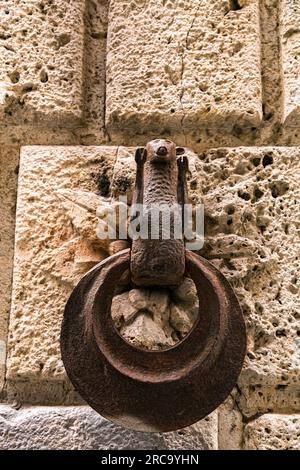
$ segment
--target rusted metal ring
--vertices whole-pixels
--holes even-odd
[[[61,345],[63,361],[69,377],[75,388],[88,403],[98,412],[105,417],[124,426],[143,431],[170,431],[187,426],[201,419],[214,410],[228,395],[235,384],[241,369],[245,353],[246,343],[245,327],[240,307],[231,287],[222,274],[206,260],[190,252],[186,251],[186,270],[196,284],[199,300],[199,316],[189,335],[172,348],[160,351],[148,351],[136,348],[125,341],[115,329],[110,310],[115,286],[123,273],[129,268],[130,258],[130,250],[124,250],[100,263],[83,277],[72,293],[66,306],[62,328]]]

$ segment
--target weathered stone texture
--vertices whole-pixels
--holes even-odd
[[[89,407],[43,407],[25,408],[17,411],[7,406],[0,406],[0,449],[25,450],[59,449],[70,450],[104,450],[108,449],[112,450],[139,449],[151,450],[168,449],[216,449],[217,429],[216,413],[212,414],[200,423],[192,427],[184,429],[179,432],[174,432],[165,434],[136,432],[117,426],[102,418]]]
[[[193,326],[198,314],[199,304],[195,284],[191,279],[185,278],[181,285],[176,288],[170,289],[135,289],[128,290],[128,286],[125,291],[113,297],[112,308],[112,316],[116,326],[125,339],[136,346],[151,350],[157,350],[173,346],[187,335]]]
[[[245,430],[244,448],[248,450],[300,450],[300,415],[285,415],[267,414],[246,425]]]
[[[200,155],[199,161],[194,161],[190,153],[192,174],[189,182],[193,200],[203,200],[205,205],[206,239],[201,254],[214,262],[231,281],[241,301],[248,329],[248,352],[235,400],[244,416],[251,416],[259,412],[295,410],[299,409],[299,392],[298,321],[300,312],[298,279],[299,235],[299,149],[291,148],[240,148],[212,150]],[[108,197],[110,193],[109,181],[112,177],[111,190],[115,195],[132,193],[132,165],[122,164],[124,159],[133,161],[133,149],[118,149],[114,147],[30,148],[23,149],[17,217],[17,231],[13,306],[10,333],[10,352],[8,366],[8,383],[21,384],[26,397],[24,380],[37,385],[42,382],[51,396],[51,382],[65,380],[58,349],[59,326],[65,300],[75,282],[92,266],[109,252],[107,242],[97,239],[95,211],[99,202],[105,206],[109,200],[100,198],[96,193],[99,188]]]
[[[300,244],[299,239],[299,188],[300,168],[298,148],[239,148],[237,149],[220,149],[208,151],[201,156],[202,168],[197,184],[202,192],[205,206],[206,228],[205,244],[202,254],[213,261],[231,282],[239,298],[244,312],[248,334],[248,351],[243,370],[238,381],[239,393],[236,399],[240,409],[245,416],[249,417],[259,412],[284,412],[288,410],[300,410],[299,357],[299,320],[300,310],[298,273]]]
[[[206,126],[232,126],[238,121],[240,125],[258,125],[261,118],[261,102],[259,16],[257,1],[247,2],[243,8],[237,11],[231,11],[230,2],[218,0],[199,2],[195,0],[167,2],[153,0],[133,3],[127,0],[111,0],[108,33],[107,76],[107,126],[112,133],[116,131],[149,133],[169,129],[176,132]]]
[[[64,0],[46,1],[10,0],[0,5],[0,49],[4,59],[0,68],[0,143],[7,145],[73,145],[80,144],[89,145],[105,143],[107,139],[104,123],[105,91],[105,68],[108,0],[75,0],[71,3]]]
[[[232,395],[237,394],[234,390],[231,395],[218,409],[218,450],[240,450],[242,446],[243,436],[243,426],[242,415],[237,409]]]
[[[77,131],[81,138],[82,143],[88,145],[103,141],[104,127],[105,87],[105,69],[106,47],[108,0],[86,0],[85,25],[85,51],[83,67],[84,67],[84,127]]]
[[[283,118],[285,125],[299,127],[300,125],[300,65],[299,61],[300,47],[300,32],[299,28],[300,14],[300,4],[298,0],[282,0],[281,5],[281,23],[280,28],[282,52],[283,81],[284,101],[284,111]]]
[[[0,76],[0,118],[4,124],[17,124],[38,123],[40,127],[46,123],[51,126],[63,125],[72,126],[79,123],[83,116],[83,91],[84,71],[83,67],[84,47],[84,18],[85,0],[77,0],[70,2],[66,0],[60,0],[53,2],[44,1],[9,0],[1,3],[0,10],[1,23],[0,30],[1,59]]]
[[[17,181],[19,153],[18,149],[13,147],[0,148],[0,218],[1,222],[0,229],[0,391],[1,391],[4,381],[6,354],[7,331],[10,306],[13,256],[13,248],[15,221],[15,210],[17,187]]]
[[[257,126],[261,120],[260,42],[258,1],[241,2],[242,8],[234,9],[232,2],[220,0],[159,1],[155,0],[135,2],[124,0],[111,0],[108,30],[106,124],[113,136],[115,132],[142,134],[177,132],[205,127],[231,127],[238,123],[239,126]]]
[[[22,149],[17,212],[13,299],[9,338],[8,381],[12,384],[20,382],[20,388],[26,394],[26,380],[32,383],[41,382],[37,388],[42,393],[33,393],[31,399],[39,401],[44,391],[43,381],[48,394],[56,393],[56,400],[59,393],[59,383],[66,378],[60,358],[59,345],[60,323],[65,302],[74,284],[93,266],[107,255],[107,241],[98,240],[96,233],[97,224],[96,209],[99,202],[108,200],[100,197],[99,193],[109,195],[109,184],[117,151],[116,147],[26,147]],[[56,392],[49,381],[57,382]]]
[[[122,196],[126,197],[128,201],[131,205],[133,193],[135,180],[136,164],[133,157],[135,151],[135,147],[119,147],[118,150],[117,158],[115,163],[113,179],[111,185],[112,192],[112,196],[115,198]]]
[[[0,262],[0,392],[18,407],[25,403],[65,405],[53,407],[22,408],[18,411],[4,405],[0,407],[0,449],[296,449],[300,449],[299,414],[300,407],[299,302],[300,100],[300,2],[296,0],[85,0],[0,0]],[[128,246],[128,241],[99,240],[96,230],[108,228],[107,216],[112,206],[118,211],[119,205],[111,199],[125,194],[131,203],[135,178],[134,145],[144,145],[148,137],[165,136],[198,152],[200,158],[188,150],[190,166],[189,191],[191,202],[205,204],[205,245],[199,253],[214,263],[231,282],[241,302],[247,326],[248,348],[246,360],[236,388],[220,408],[200,423],[175,433],[159,434],[134,433],[110,423],[85,406],[64,406],[83,403],[67,379],[60,357],[59,344],[60,324],[66,300],[73,287],[85,272],[107,256]],[[183,285],[176,291],[147,291],[119,286],[112,313],[121,334],[136,345],[153,349],[172,345],[189,331],[195,318],[195,298]],[[52,147],[22,147],[17,216],[12,307],[10,316],[16,193],[18,172],[19,145],[42,144]],[[116,147],[91,147],[109,141]],[[9,314],[10,320],[8,347],[7,340]]]

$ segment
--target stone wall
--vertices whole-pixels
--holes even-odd
[[[0,448],[21,449],[299,449],[300,397],[299,368],[300,304],[299,299],[300,103],[300,4],[298,0],[90,0],[8,0],[0,4],[0,210],[2,223],[0,229]],[[193,426],[173,433],[151,434],[128,431],[103,419],[88,407],[74,391],[66,376],[59,353],[59,333],[64,304],[72,288],[82,275],[111,252],[113,248],[98,240],[96,209],[99,204],[106,208],[119,193],[131,197],[134,178],[134,147],[158,136],[170,138],[186,148],[193,168],[189,183],[192,199],[205,204],[205,244],[200,253],[219,267],[235,288],[244,313],[248,338],[248,349],[244,367],[234,391],[224,404],[207,418]]]

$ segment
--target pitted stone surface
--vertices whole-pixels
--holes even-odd
[[[219,413],[219,430],[224,434],[219,440],[220,448],[239,448],[243,443],[242,429],[244,420],[260,413],[283,413],[299,411],[299,362],[298,351],[299,289],[297,276],[299,249],[298,221],[299,217],[299,148],[257,148],[215,149],[196,156],[188,151],[190,163],[189,187],[193,202],[205,202],[205,244],[200,254],[209,259],[224,273],[233,285],[242,305],[248,330],[248,352],[236,392]],[[8,377],[9,396],[29,402],[75,403],[77,399],[67,381],[60,359],[58,343],[61,316],[66,299],[75,283],[90,267],[111,252],[110,245],[95,236],[97,224],[103,220],[109,206],[111,193],[116,198],[121,194],[131,196],[134,180],[134,148],[100,147],[27,147],[22,150],[22,156],[17,217],[17,234],[12,316],[10,326]],[[142,290],[135,289],[126,294],[122,288],[117,294],[121,303],[117,309],[119,326],[135,337],[150,324],[165,334],[169,327],[178,332],[176,309],[172,316],[168,296],[160,294],[157,309],[151,309],[151,316],[143,314],[152,301]],[[176,290],[176,303],[189,301],[194,297],[187,285]],[[170,322],[164,323],[163,313],[169,309]],[[98,202],[101,202],[98,219],[95,215]],[[156,330],[153,345],[159,336]],[[126,300],[119,298],[125,294]]]
[[[260,41],[259,22],[259,2],[255,0],[240,3],[241,8],[237,9],[230,1],[218,0],[159,1],[155,0],[132,2],[128,0],[111,0],[110,5],[108,33],[106,119],[108,128],[111,133],[120,132],[148,133],[169,131],[174,132],[202,127],[231,127],[238,123],[241,126],[257,126],[261,119]]]
[[[217,416],[215,412],[200,423],[177,432],[163,434],[135,432],[116,425],[104,419],[89,407],[45,407],[23,408],[17,411],[7,406],[0,406],[0,449],[23,450],[127,450],[131,449],[136,450],[141,449],[148,450],[187,449],[208,450],[217,448]]]
[[[300,3],[296,0],[282,0],[280,7],[281,9],[281,22],[280,27],[282,55],[284,102],[284,112],[283,119],[286,126],[300,127],[300,66],[298,57],[300,48],[300,31],[299,27],[300,17]]]
[[[188,0],[110,0],[2,0],[0,7],[0,176],[1,223],[0,234],[0,398],[7,396],[19,407],[21,403],[82,404],[66,378],[60,359],[58,343],[61,316],[65,301],[77,280],[101,259],[129,246],[127,240],[99,241],[97,230],[108,228],[107,213],[118,205],[109,198],[125,194],[131,202],[135,174],[134,145],[145,145],[148,137],[164,136],[202,153],[199,160],[190,152],[189,194],[193,203],[206,202],[206,243],[200,253],[217,265],[232,283],[243,307],[248,330],[248,355],[237,387],[216,413],[193,427],[164,435],[135,433],[115,426],[85,407],[20,408],[19,412],[3,406],[0,410],[0,448],[133,449],[299,449],[299,414],[300,405],[299,366],[299,191],[299,148],[278,148],[300,146],[299,89],[300,6],[298,0]],[[117,292],[120,302],[116,309],[118,326],[136,341],[145,331],[147,342],[152,331],[152,346],[170,339],[177,328],[186,326],[185,310],[177,307],[191,297],[188,289],[178,289],[172,313],[170,302],[173,292],[161,295],[156,309],[142,290],[134,289],[125,294],[123,284]],[[18,153],[20,145],[98,145],[107,141],[122,147],[23,149],[19,194],[14,294],[9,345],[8,381],[2,392],[10,298]],[[107,11],[110,3],[107,71],[106,56]],[[105,112],[109,132],[104,127]],[[259,148],[263,145],[278,146],[274,148]]]
[[[297,148],[239,148],[212,150],[201,155],[198,160],[189,152],[192,174],[189,179],[192,199],[205,202],[205,244],[201,254],[215,263],[232,283],[240,299],[248,329],[248,353],[239,382],[239,393],[236,400],[244,416],[252,416],[258,412],[296,410],[299,406],[299,362],[297,353],[299,305],[297,270],[299,250],[298,227],[299,160]],[[97,220],[93,214],[99,191],[106,196],[113,192],[115,197],[132,193],[132,165],[121,165],[117,148],[36,148],[23,149],[18,208],[14,295],[10,338],[10,355],[8,365],[8,377],[11,383],[26,380],[37,383],[41,380],[64,380],[64,375],[58,353],[59,322],[65,301],[76,280],[100,259],[108,254],[109,249],[95,234]],[[123,310],[132,330],[138,302],[135,308]],[[122,148],[119,154],[132,162],[134,150]],[[145,321],[138,320],[139,332],[145,328]],[[119,315],[120,326],[125,320]],[[176,311],[172,320],[176,322]],[[117,163],[113,171],[115,158]]]
[[[19,152],[17,148],[13,147],[0,148],[0,216],[1,220],[0,233],[0,392],[4,383],[8,321],[10,306],[12,277],[13,255],[13,248],[15,221],[15,207],[17,194],[17,183],[19,156]]]
[[[300,415],[286,415],[266,414],[246,425],[245,430],[244,449],[249,450],[300,450]]]
[[[213,261],[231,282],[239,298],[244,312],[248,336],[248,351],[242,372],[238,382],[240,393],[236,400],[242,413],[248,417],[260,412],[294,410],[300,410],[299,391],[299,318],[300,312],[298,271],[300,246],[299,237],[299,181],[300,175],[299,148],[238,148],[212,150],[200,155],[202,162],[202,169],[199,175],[205,208],[206,234],[202,255]]]
[[[99,220],[96,214],[96,208],[100,205],[108,202],[109,186],[117,151],[115,147],[26,147],[22,149],[19,183],[14,271],[13,301],[10,324],[8,369],[7,377],[10,384],[20,383],[20,388],[26,390],[26,383],[38,383],[42,394],[43,382],[49,394],[53,392],[50,381],[55,381],[59,390],[59,383],[66,378],[60,358],[59,347],[60,324],[65,303],[76,282],[93,266],[108,255],[108,241],[98,239],[96,231]],[[40,400],[37,393],[28,399]]]
[[[71,2],[65,0],[47,1],[9,0],[1,3],[0,10],[1,23],[0,30],[0,41],[2,57],[2,65],[0,69],[0,119],[5,124],[26,124],[32,122],[38,123],[40,127],[46,123],[55,127],[59,124],[66,126],[73,126],[81,121],[83,108],[83,91],[84,71],[83,67],[84,47],[84,18],[85,0],[75,0]]]
[[[131,289],[115,296],[112,303],[112,316],[117,327],[124,339],[136,346],[151,350],[159,350],[173,346],[187,335],[193,326],[198,314],[199,304],[195,284],[191,279],[185,278],[181,285],[173,289]]]

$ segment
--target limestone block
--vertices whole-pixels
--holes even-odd
[[[266,414],[246,425],[245,429],[244,444],[244,448],[248,450],[300,450],[300,415],[286,415]]]
[[[196,287],[191,279],[185,278],[182,284],[176,289],[136,289],[127,290],[115,296],[112,302],[112,316],[116,326],[122,336],[129,342],[139,347],[151,350],[157,350],[173,346],[179,341],[183,339],[192,328],[197,317],[198,313],[199,304],[196,292]],[[183,295],[187,292],[187,298]]]
[[[43,383],[45,384],[45,393],[56,394],[55,399],[59,400],[59,384],[65,380],[65,373],[60,359],[59,346],[60,324],[65,303],[75,283],[92,267],[107,255],[107,241],[98,239],[96,231],[99,220],[96,215],[97,206],[109,202],[110,183],[117,151],[116,147],[23,147],[21,154],[16,230],[13,298],[10,324],[8,370],[7,375],[9,386],[19,388],[21,395],[27,393],[26,387],[35,386],[35,392],[27,399],[39,401],[44,392]],[[51,386],[51,381],[57,384],[57,390]]]
[[[218,450],[218,419],[216,411],[194,425],[180,430],[176,432],[167,433],[163,434],[166,447],[169,449],[189,449],[191,448],[197,450]]]
[[[201,254],[215,263],[233,284],[242,305],[248,330],[248,352],[243,370],[239,380],[235,401],[244,416],[249,418],[257,413],[295,411],[299,409],[299,328],[297,324],[300,312],[298,279],[299,251],[299,148],[257,148],[215,149],[199,155],[197,162],[193,161],[193,154],[189,152],[192,174],[188,180],[193,201],[203,201],[205,205],[205,242]],[[18,389],[18,394],[30,401],[38,400],[41,395],[52,396],[52,400],[66,400],[67,393],[64,385],[61,397],[57,392],[59,383],[64,384],[65,378],[58,352],[59,325],[65,301],[76,280],[110,250],[95,235],[95,199],[104,204],[95,191],[107,196],[132,194],[134,149],[104,147],[42,148],[33,147],[23,149],[17,220],[14,296],[10,333],[10,350],[8,366],[9,384]],[[176,298],[191,296],[189,285],[176,291]],[[142,301],[139,297],[132,300],[137,304]],[[123,156],[128,163],[122,165]]]
[[[300,123],[300,66],[298,58],[300,50],[300,31],[299,27],[300,15],[300,5],[298,0],[282,0],[281,5],[281,22],[280,27],[282,58],[283,76],[284,98],[284,104],[283,119],[286,126],[299,127]]]
[[[3,405],[0,409],[0,449],[23,450],[56,450],[127,450],[131,449],[135,450],[142,449],[148,450],[181,449],[192,449],[203,450],[216,449],[217,431],[216,413],[212,414],[200,423],[192,427],[176,432],[163,434],[159,433],[150,433],[134,432],[118,426],[104,419],[89,407],[45,407],[23,408],[18,411]]]
[[[134,2],[127,0],[112,0],[110,4],[107,49],[107,66],[106,123],[111,135],[131,132],[142,134],[175,132],[202,127],[231,127],[237,123],[241,126],[257,126],[261,120],[260,34],[259,29],[259,2],[255,0],[247,2],[239,2],[241,8],[235,8],[232,1],[224,0],[215,0],[161,1],[154,0]]]
[[[236,409],[234,400],[232,396],[236,394],[235,389],[232,394],[228,398],[218,409],[218,446],[219,450],[240,450],[242,446],[243,434],[243,427],[242,414]]]
[[[236,401],[239,408],[245,416],[250,417],[258,413],[271,412],[284,412],[288,410],[300,410],[299,391],[299,321],[300,309],[298,272],[300,244],[299,237],[299,181],[300,175],[299,148],[266,148],[215,149],[200,155],[202,169],[199,176],[205,207],[205,244],[201,254],[216,264],[227,277],[234,287],[244,312],[248,335],[248,351],[243,370],[238,381],[239,391]]]
[[[13,254],[16,198],[19,152],[17,148],[13,147],[0,148],[0,217],[1,221],[0,230],[0,391],[1,391],[4,381],[6,354],[7,328],[10,307],[12,274]]]
[[[36,123],[40,126],[46,123],[51,126],[63,125],[68,126],[78,125],[82,119],[83,105],[83,89],[84,73],[83,69],[84,47],[84,18],[85,0],[77,0],[70,2],[66,0],[51,1],[25,0],[9,0],[1,3],[0,10],[1,23],[0,30],[1,59],[0,76],[0,119],[5,124],[19,124]]]

